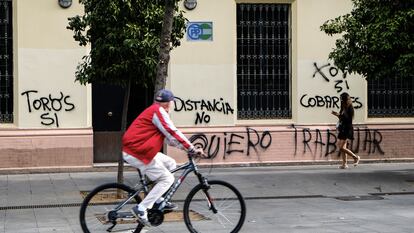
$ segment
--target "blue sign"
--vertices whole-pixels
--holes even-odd
[[[212,41],[213,37],[213,26],[212,22],[189,22],[187,26],[187,40],[190,41]]]

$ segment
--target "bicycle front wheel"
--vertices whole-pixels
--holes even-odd
[[[131,195],[135,193],[135,190],[123,184],[115,183],[109,183],[97,187],[86,196],[81,206],[80,213],[80,222],[82,230],[86,233],[109,232],[141,232],[138,229],[138,224],[135,218],[130,211],[132,207],[141,202],[141,198],[137,195],[130,201],[126,203],[120,208],[121,204],[127,200]]]
[[[245,220],[246,210],[244,199],[238,190],[233,186],[227,182],[216,180],[208,181],[210,187],[206,190],[201,183],[191,190],[184,203],[183,214],[185,223],[190,232],[194,233],[213,232],[219,233],[224,232],[236,233],[240,230]]]

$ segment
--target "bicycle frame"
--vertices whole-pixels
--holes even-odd
[[[183,212],[184,220],[190,232],[195,232],[193,226],[193,220],[191,216],[191,211],[201,211],[200,213],[209,216],[216,213],[216,219],[222,226],[227,228],[225,223],[236,224],[233,229],[239,230],[243,223],[245,216],[245,205],[242,197],[239,191],[233,186],[225,181],[217,180],[208,181],[207,177],[204,177],[199,171],[195,161],[191,154],[188,154],[188,161],[181,165],[170,171],[171,173],[182,172],[163,196],[163,201],[154,205],[148,212],[148,218],[152,226],[158,226],[164,222],[164,215],[172,211],[171,209],[165,208],[166,204],[170,201],[187,176],[193,171],[198,179],[199,183],[193,187],[187,195],[184,201]],[[111,224],[109,227],[103,226],[109,233],[119,223],[128,220],[135,219],[134,214],[129,211],[130,206],[140,202],[142,198],[141,192],[147,195],[153,182],[143,175],[138,168],[139,179],[136,186],[132,187],[122,184],[110,183],[102,185],[94,189],[86,198],[81,207],[80,218],[82,229],[89,233],[87,220],[85,213],[89,205],[94,205],[91,201],[98,193],[111,191],[113,189],[126,192],[128,196],[110,203],[102,203],[112,205],[112,208],[103,207],[104,211],[100,208],[96,210],[99,215],[104,214],[105,218],[100,220],[104,225]],[[239,201],[240,211],[240,215],[235,216],[237,221],[230,221],[226,215],[231,216],[237,212],[231,211],[226,211],[233,203],[228,206],[223,205],[221,194],[229,192],[231,195],[235,195],[234,199]],[[135,232],[140,232],[145,225],[138,222]],[[199,209],[200,206],[199,201],[204,201],[203,208]],[[91,222],[92,226],[97,223]],[[219,203],[214,203],[216,199]],[[194,205],[193,201],[197,202]],[[219,207],[220,211],[215,206]],[[211,197],[210,192],[213,194]]]
[[[169,172],[174,173],[181,170],[184,170],[177,180],[174,183],[167,192],[164,196],[164,200],[163,201],[159,207],[158,210],[162,210],[162,208],[164,208],[166,202],[168,202],[172,197],[178,189],[187,176],[189,174],[193,171],[199,180],[200,184],[202,184],[207,188],[208,188],[208,184],[207,179],[204,178],[201,173],[198,172],[198,168],[194,161],[193,157],[190,155],[188,156],[189,160],[189,161],[182,165],[181,165],[174,169]]]
[[[169,201],[178,189],[189,173],[194,172],[197,177],[199,181],[206,189],[209,187],[207,179],[203,177],[201,173],[198,172],[198,168],[194,161],[193,157],[189,154],[188,156],[189,161],[181,165],[170,171],[172,173],[182,170],[184,170],[177,180],[173,184],[164,196],[163,202],[159,205],[158,210],[162,210],[167,202]],[[140,182],[142,187],[138,189],[124,201],[118,206],[113,211],[118,211],[142,191],[146,194],[149,192],[148,183],[144,176],[143,176],[138,168],[138,172],[140,177]],[[211,206],[213,211],[216,211],[214,207],[211,202],[209,194],[205,192],[210,206]]]
[[[195,176],[196,175],[199,181],[203,186],[204,193],[205,193],[208,204],[211,210],[215,213],[217,213],[217,210],[214,205],[208,192],[209,185],[207,179],[203,177],[203,176],[199,171],[198,173],[198,168],[194,161],[193,157],[190,155],[187,156],[189,161],[181,165],[170,171],[172,173],[182,170],[184,170],[167,192],[163,195],[164,199],[161,203],[157,208],[157,210],[162,211],[166,204],[172,197],[178,189],[189,173],[194,172]],[[137,169],[140,177],[141,188],[138,189],[132,194],[124,201],[119,204],[113,211],[117,212],[141,192],[143,191],[147,195],[149,190],[148,186],[149,184],[145,178],[142,174],[139,169]]]

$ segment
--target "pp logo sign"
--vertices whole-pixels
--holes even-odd
[[[189,22],[187,26],[187,40],[190,41],[212,41],[213,35],[213,27],[212,22]]]

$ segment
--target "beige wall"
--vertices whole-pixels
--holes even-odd
[[[170,68],[170,87],[180,99],[197,101],[206,100],[211,102],[222,99],[234,110],[233,114],[225,114],[216,111],[212,112],[204,111],[210,122],[196,123],[197,116],[203,116],[203,111],[194,109],[185,111],[182,102],[178,101],[173,117],[179,126],[223,126],[277,124],[324,124],[334,124],[337,119],[330,114],[339,104],[328,101],[339,97],[339,91],[348,91],[355,99],[355,105],[359,107],[356,111],[356,123],[364,123],[366,116],[366,81],[359,76],[347,74],[345,80],[343,73],[334,66],[333,62],[328,60],[328,55],[334,46],[335,38],[328,36],[320,30],[320,26],[327,20],[345,14],[351,10],[352,6],[351,1],[341,0],[301,0],[269,1],[199,0],[196,10],[186,12],[186,17],[191,21],[202,21],[213,22],[213,41],[196,42],[188,41],[184,38],[181,46],[173,51]],[[279,3],[291,3],[291,19],[292,41],[291,49],[292,83],[292,119],[257,120],[253,121],[237,120],[237,90],[236,67],[237,63],[236,18],[236,2]],[[320,106],[308,107],[308,100],[312,106],[314,101],[308,98],[317,98]],[[329,80],[325,80],[317,70],[317,66]],[[323,107],[319,98],[323,98]]]
[[[299,60],[326,60],[329,53],[334,46],[335,38],[330,37],[320,30],[320,26],[327,20],[332,19],[350,12],[352,8],[352,4],[350,0],[296,0],[297,10],[297,31],[296,31],[298,39],[297,58]]]
[[[340,103],[338,91],[344,91],[349,93],[354,100],[355,116],[354,123],[362,123],[365,121],[367,102],[365,94],[367,89],[366,81],[358,75],[351,75],[346,73],[344,79],[344,73],[336,68],[331,61],[321,60],[302,60],[298,62],[298,75],[297,94],[298,102],[297,123],[302,124],[336,123],[337,118],[331,114],[331,110],[339,111]]]
[[[74,41],[72,31],[66,29],[68,22],[67,18],[82,13],[83,8],[78,1],[73,1],[73,5],[66,9],[61,8],[55,0],[21,0],[13,2],[15,11],[14,26],[16,51],[15,56],[15,75],[16,109],[15,126],[22,128],[78,128],[91,127],[90,87],[74,83],[76,66],[87,52],[87,48],[82,48]]]
[[[367,82],[361,76],[345,73],[339,70],[328,57],[335,44],[336,37],[331,37],[320,31],[320,26],[326,21],[347,13],[352,9],[352,2],[348,0],[262,0],[198,0],[198,7],[193,11],[189,11],[185,16],[191,21],[213,21],[213,41],[203,42],[189,42],[184,39],[182,46],[176,49],[172,55],[170,79],[171,87],[179,97],[194,100],[209,100],[223,97],[234,108],[234,114],[225,115],[215,112],[209,113],[210,123],[195,124],[196,111],[173,111],[173,119],[182,129],[187,136],[193,139],[193,143],[203,147],[209,156],[199,163],[211,164],[260,163],[334,161],[339,159],[335,126],[337,118],[331,114],[332,110],[339,111],[340,102],[339,97],[340,93],[347,92],[353,97],[355,110],[355,138],[351,143],[351,149],[365,160],[412,160],[412,145],[406,142],[407,138],[412,139],[412,131],[413,118],[367,119]],[[236,25],[236,2],[273,3],[291,3],[291,54],[292,78],[291,82],[292,118],[285,120],[237,120],[236,114],[237,98],[236,60],[237,56]],[[180,162],[186,162],[186,157],[177,149],[168,147],[166,152]]]
[[[66,29],[68,22],[67,18],[83,13],[83,7],[79,6],[79,1],[74,0],[72,7],[63,10],[58,4],[57,0],[13,0],[14,83],[14,124],[0,124],[0,159],[5,162],[0,166],[0,170],[17,169],[90,167],[93,162],[93,136],[91,120],[91,95],[90,86],[83,86],[74,82],[76,66],[87,52],[87,48],[80,48],[72,37],[72,32]]]
[[[355,117],[355,122],[360,123],[364,122],[367,109],[366,91],[367,87],[364,79],[357,75],[345,74],[337,69],[331,60],[328,60],[328,55],[334,47],[335,37],[330,37],[320,30],[320,26],[326,21],[347,13],[351,11],[352,7],[351,1],[339,0],[302,0],[297,2],[297,36],[298,40],[297,55],[297,89],[295,93],[297,97],[297,124],[305,124],[334,123],[338,119],[329,113],[333,110],[338,111],[338,108],[332,106],[339,106],[339,102],[334,104],[335,97],[339,97],[340,92],[346,91],[355,98],[354,106],[357,107]],[[323,74],[328,80],[324,79]],[[312,107],[315,102],[316,106]]]
[[[213,41],[191,42],[183,38],[181,46],[172,52],[169,74],[168,85],[181,100],[188,101],[193,109],[185,109],[179,100],[172,115],[174,121],[189,138],[203,132],[207,151],[215,163],[256,163],[296,161],[326,161],[339,159],[334,149],[336,140],[334,125],[336,118],[329,113],[335,108],[332,102],[327,105],[326,101],[338,96],[338,89],[343,88],[355,98],[356,112],[356,138],[352,145],[364,159],[382,160],[395,159],[412,159],[413,143],[407,143],[407,139],[413,139],[412,118],[367,119],[367,89],[365,80],[358,76],[347,74],[346,80],[327,57],[334,45],[335,39],[321,32],[319,27],[327,20],[349,12],[351,8],[351,0],[198,0],[198,8],[185,14],[190,21],[204,21],[213,23]],[[74,82],[76,66],[87,52],[87,48],[82,48],[72,39],[72,32],[66,29],[68,17],[84,13],[79,1],[73,0],[73,5],[67,9],[60,8],[56,0],[13,0],[14,18],[14,77],[15,117],[14,124],[0,124],[0,160],[7,161],[0,169],[18,168],[80,166],[93,166],[93,135],[91,119],[91,88]],[[281,3],[291,3],[292,44],[291,48],[292,100],[292,119],[257,120],[253,121],[237,120],[237,70],[236,6],[237,2]],[[186,157],[176,150],[168,147],[167,153],[183,163]],[[201,107],[202,102],[215,105],[218,110],[212,111]],[[203,117],[203,122],[196,123],[197,117]],[[322,72],[328,79],[324,79]]]
[[[235,120],[236,96],[236,55],[236,29],[235,24],[236,12],[234,11],[235,5],[235,1],[211,0],[200,0],[195,10],[187,12],[185,16],[191,21],[204,21],[213,22],[213,41],[203,41],[195,42],[187,41],[186,36],[182,41],[182,45],[173,51],[170,66],[171,88],[179,98],[185,101],[199,101],[203,100],[213,102],[219,102],[219,107],[223,103],[233,109],[233,113],[230,111],[209,111],[205,110],[204,116],[208,115],[210,120],[208,124],[204,122],[199,126],[208,125],[233,125]],[[177,111],[172,114],[177,125],[184,126],[190,126],[194,125],[198,113],[200,117],[204,113],[200,108],[186,111],[182,108],[181,102],[177,102]]]

